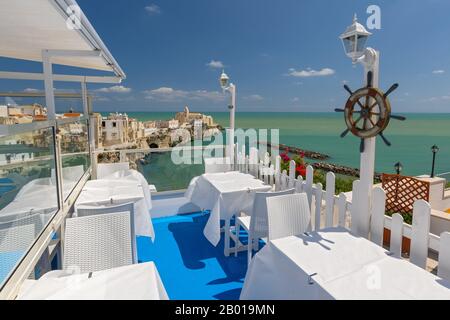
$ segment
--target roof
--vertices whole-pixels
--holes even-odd
[[[344,33],[340,35],[340,37],[341,39],[346,38],[349,36],[351,36],[355,35],[355,34],[368,36],[372,34],[371,33],[367,31],[363,25],[358,22],[357,21],[356,14],[353,20],[353,23],[349,26],[347,27]]]
[[[75,10],[79,23],[71,25],[69,16],[74,15],[70,8],[79,8],[75,0],[0,0],[0,56],[11,58],[42,62],[42,50],[60,50],[65,51],[69,50],[99,52],[99,56],[74,56],[64,55],[52,57],[52,63],[77,67],[114,72],[118,76],[123,79],[126,77],[124,73],[81,10]]]

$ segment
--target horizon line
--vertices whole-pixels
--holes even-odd
[[[332,114],[337,113],[333,111],[282,111],[284,110],[270,111],[266,110],[262,111],[249,111],[246,110],[242,111],[236,111],[236,113],[317,113]],[[159,110],[146,111],[138,110],[130,110],[122,111],[114,110],[116,111],[109,110],[107,111],[94,111],[92,112],[105,113],[117,113],[115,112],[124,113],[134,112],[151,113],[159,112],[162,113],[172,113],[183,112],[182,110],[176,111],[178,110],[171,110],[167,111]],[[431,112],[409,111],[402,111],[399,113],[414,114],[450,114],[450,112]],[[230,112],[228,111],[201,110],[196,109],[192,112],[209,113],[224,113],[228,114]]]

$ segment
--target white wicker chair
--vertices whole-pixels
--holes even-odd
[[[34,213],[32,211],[25,213],[21,213],[0,217],[0,252],[16,252],[14,253],[26,252],[34,242],[43,229],[47,221],[43,221],[43,215],[40,213]],[[49,252],[47,248],[36,266],[36,268],[44,272],[50,270]],[[6,261],[0,261],[0,268],[11,268],[10,262]],[[30,275],[30,279],[35,279],[35,272],[33,271]],[[3,275],[11,270],[2,270]]]
[[[298,193],[296,194],[267,198],[268,222],[268,241],[295,235],[299,235],[311,229],[311,215],[306,193]]]
[[[67,219],[66,224],[64,248],[63,269],[71,272],[82,273],[92,272],[124,266],[133,264],[133,256],[130,223],[131,212],[114,213],[94,215]]]
[[[31,224],[26,225],[22,225],[9,227],[10,228],[0,229],[0,252],[18,252],[27,250],[35,240],[35,227]],[[1,260],[0,265],[2,265]]]
[[[15,227],[20,226],[24,226],[28,225],[32,226],[33,236],[33,240],[41,232],[44,226],[42,220],[41,213],[27,212],[29,213],[21,213],[0,217],[0,230],[6,230]],[[29,242],[28,246],[32,244]]]
[[[126,203],[124,204],[104,207],[86,206],[88,205],[79,206],[77,209],[77,217],[82,217],[96,215],[112,213],[123,212],[130,212],[130,222],[131,236],[133,255],[133,263],[138,263],[137,252],[137,248],[135,231],[134,214],[134,203]]]
[[[292,194],[296,193],[294,188],[277,192],[256,192],[251,216],[242,216],[236,218],[236,236],[239,237],[240,227],[247,231],[248,235],[248,243],[247,247],[248,257],[248,264],[251,261],[253,248],[258,251],[258,240],[268,236],[268,225],[267,204],[266,199],[273,197],[284,195]],[[238,248],[235,245],[235,255],[237,255]]]

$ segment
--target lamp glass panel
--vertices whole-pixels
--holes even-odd
[[[361,52],[365,50],[366,43],[368,38],[368,36],[364,35],[358,35],[357,48],[357,52]]]
[[[222,87],[226,87],[228,83],[228,79],[226,78],[221,78],[220,81]]]
[[[351,54],[355,52],[356,42],[356,35],[352,36],[350,36],[346,38],[343,39],[343,42],[345,50],[347,54]]]

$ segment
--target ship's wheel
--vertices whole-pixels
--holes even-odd
[[[391,118],[403,121],[407,119],[405,117],[391,114],[391,106],[388,97],[388,95],[398,88],[398,84],[392,85],[389,90],[384,93],[380,89],[372,87],[372,72],[369,72],[367,81],[368,85],[353,92],[347,85],[344,85],[345,90],[350,94],[344,109],[335,109],[336,112],[343,112],[345,121],[347,128],[341,135],[342,139],[350,132],[357,137],[361,139],[360,148],[360,152],[364,152],[364,139],[371,138],[378,135],[382,138],[386,145],[391,146],[390,142],[382,133],[387,127]]]

